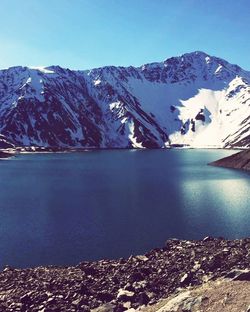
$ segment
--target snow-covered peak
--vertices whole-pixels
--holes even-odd
[[[28,67],[31,69],[37,70],[45,74],[51,74],[55,73],[54,71],[50,69],[50,67],[39,66],[37,67]]]
[[[93,147],[164,147],[172,145],[186,145],[200,147],[204,145],[212,147],[235,146],[250,146],[250,128],[249,124],[250,108],[250,73],[222,59],[200,51],[196,51],[179,56],[169,58],[162,62],[156,62],[138,67],[107,66],[88,70],[72,70],[63,68],[59,66],[39,67],[25,67],[19,66],[0,71],[0,131],[7,139],[16,144],[27,145]]]

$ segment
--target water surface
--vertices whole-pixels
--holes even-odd
[[[209,235],[236,238],[250,235],[250,207],[249,203],[250,183],[249,173],[228,169],[207,166],[207,163],[233,153],[233,151],[219,150],[148,150],[144,151],[122,150],[98,151],[69,154],[31,154],[21,155],[13,159],[0,161],[0,265],[9,264],[18,267],[53,264],[60,265],[76,264],[81,261],[105,258],[115,258],[143,253],[154,247],[162,246],[167,238],[174,237],[185,239],[199,239]]]

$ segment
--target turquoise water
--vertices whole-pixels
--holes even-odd
[[[173,237],[185,239],[200,239],[207,235],[237,238],[250,235],[250,207],[249,203],[250,185],[250,174],[244,172],[208,166],[207,163],[233,153],[233,151],[215,150],[148,150],[144,151],[122,150],[98,151],[69,154],[32,154],[20,155],[13,159],[0,161],[0,266],[7,264],[17,267],[24,267],[49,264],[64,265],[76,264],[83,260],[91,260],[103,258],[115,258],[143,253],[152,248],[163,245],[166,239]]]

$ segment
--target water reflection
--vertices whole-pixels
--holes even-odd
[[[244,235],[249,232],[246,220],[249,220],[249,199],[247,195],[250,189],[250,180],[246,174],[244,179],[241,173],[226,169],[219,169],[228,175],[222,179],[219,172],[215,175],[213,179],[205,177],[203,180],[189,179],[184,179],[181,184],[180,191],[180,196],[183,200],[182,205],[183,209],[182,212],[192,227],[196,226],[196,231],[198,230],[205,235],[212,232],[216,235],[235,237],[245,236]],[[231,178],[232,174],[237,176],[235,178]]]

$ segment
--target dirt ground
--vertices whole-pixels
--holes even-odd
[[[219,279],[219,280],[206,283],[201,286],[181,291],[178,294],[167,299],[162,300],[154,306],[147,307],[140,310],[142,312],[192,312],[250,312],[250,281],[235,281],[224,279]]]

